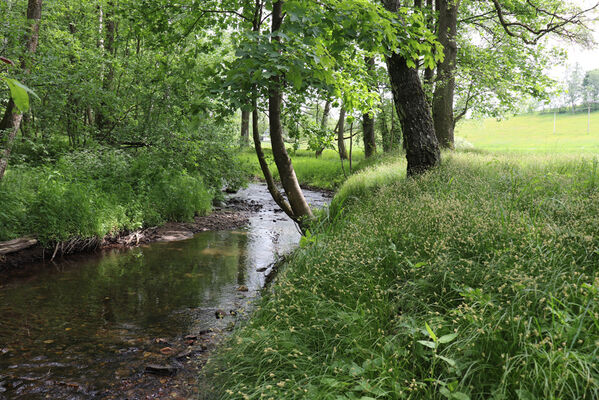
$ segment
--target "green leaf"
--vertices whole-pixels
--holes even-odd
[[[427,347],[434,349],[436,349],[437,345],[436,342],[426,341],[422,340],[418,340],[417,342]]]
[[[34,97],[39,98],[32,90],[18,81],[14,79],[8,78],[3,78],[9,87],[12,99],[18,109],[22,113],[29,111],[29,97],[28,93],[31,93]]]
[[[441,359],[446,362],[452,367],[454,367],[456,366],[456,362],[452,359],[439,355],[436,356],[440,359]]]
[[[451,394],[451,398],[453,399],[460,400],[470,400],[470,397],[466,394],[462,392],[455,392]]]
[[[449,334],[441,336],[438,340],[439,343],[443,344],[448,343],[454,340],[458,335],[457,333],[452,333],[454,334]]]
[[[427,331],[429,335],[433,340],[434,342],[438,342],[438,339],[434,332],[433,332],[431,328],[427,322],[425,322],[425,326]]]

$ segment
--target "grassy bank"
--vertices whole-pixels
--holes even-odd
[[[591,127],[590,134],[587,134],[587,113],[567,114],[557,114],[554,134],[554,114],[530,114],[517,116],[499,121],[494,119],[474,120],[467,120],[459,124],[456,128],[456,135],[472,143],[477,149],[506,152],[530,152],[551,154],[560,153],[599,153],[599,112],[592,112],[591,117]]]
[[[331,190],[339,188],[346,180],[349,176],[370,166],[381,163],[386,163],[398,157],[397,153],[389,154],[379,154],[367,160],[364,157],[363,149],[354,150],[352,160],[352,167],[351,171],[347,160],[342,163],[336,151],[326,149],[319,158],[315,158],[313,151],[303,150],[289,151],[297,178],[301,185]],[[257,177],[262,178],[262,174],[255,153],[253,149],[248,149],[243,152],[241,156],[244,161],[252,166],[252,172]],[[270,148],[265,148],[264,152],[270,164],[271,171],[274,177],[278,180],[278,172],[272,156],[272,152]]]
[[[284,399],[590,399],[599,397],[598,339],[599,335],[599,277],[598,162],[573,158],[496,156],[465,153],[447,156],[442,168],[417,180],[405,180],[399,171],[406,170],[403,162],[371,169],[349,179],[335,199],[329,221],[295,253],[272,292],[262,299],[252,319],[237,333],[208,370],[216,378],[217,398]]]
[[[195,214],[205,214],[210,210],[214,191],[205,185],[201,176],[169,165],[168,161],[155,154],[133,156],[121,151],[108,150],[91,152],[81,152],[63,156],[54,163],[42,166],[20,165],[12,166],[0,184],[0,240],[7,240],[26,235],[34,235],[43,243],[62,241],[75,237],[84,238],[99,236],[156,225],[168,221],[184,221],[192,219]]]

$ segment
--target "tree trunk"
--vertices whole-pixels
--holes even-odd
[[[425,91],[429,97],[432,93],[433,89],[434,78],[435,72],[435,68],[429,68],[427,67],[424,72],[424,76],[423,79]],[[433,11],[433,0],[427,0],[426,6],[428,10],[430,16],[428,22],[428,26],[431,31],[435,33],[435,23]]]
[[[366,159],[370,157],[376,153],[376,148],[374,120],[374,113],[367,113],[363,115],[363,136],[365,155]],[[375,61],[373,57],[369,57],[365,59],[367,67],[369,73],[372,74],[374,69]]]
[[[312,218],[312,212],[305,199],[302,191],[300,187],[290,158],[286,150],[284,142],[281,121],[281,112],[282,96],[280,91],[281,81],[280,76],[273,76],[271,79],[271,87],[269,91],[269,123],[272,151],[282,184],[290,204],[295,219],[299,221],[303,218],[307,217]],[[272,41],[280,42],[280,37],[275,34],[280,29],[283,19],[282,11],[283,1],[279,0],[273,4],[272,17]]]
[[[321,132],[324,133],[327,127],[331,106],[331,101],[327,100],[324,108],[320,129],[321,127]],[[315,156],[317,158],[321,156],[324,150],[324,146],[321,146],[316,152]]]
[[[21,67],[26,75],[29,71],[30,67],[27,57],[33,55],[37,49],[39,37],[39,24],[41,17],[42,6],[43,0],[28,0],[27,19],[29,27],[29,33],[28,31],[25,38],[26,44],[26,53],[21,60]],[[11,98],[6,109],[5,114],[0,123],[0,132],[9,130],[9,132],[5,146],[0,159],[0,182],[6,171],[14,140],[19,129],[23,115],[15,110],[14,103]]]
[[[341,160],[345,160],[348,159],[348,156],[344,141],[345,125],[345,120],[346,112],[344,107],[342,104],[340,111],[338,126],[338,133],[337,142],[339,155]]]
[[[112,62],[114,53],[114,49],[116,26],[114,19],[114,4],[109,0],[103,17],[104,27],[106,34],[105,40],[102,40],[102,44],[104,52],[104,57],[108,60],[107,63],[108,67],[102,81],[102,89],[106,92],[110,92],[114,78],[114,68]],[[100,108],[97,112],[95,118],[97,126],[100,131],[104,131],[108,129],[109,125],[109,118],[106,114],[106,103],[103,99],[100,103]],[[99,12],[103,12],[101,8]]]
[[[457,45],[455,40],[457,28],[457,13],[459,5],[459,1],[449,0],[438,0],[439,8],[438,39],[444,48],[444,60],[437,67],[437,76],[433,100],[433,115],[435,131],[441,147],[453,149],[454,145],[454,122],[453,107],[455,87],[455,74],[457,51]]]
[[[249,127],[250,111],[242,110],[241,115],[241,146],[243,147],[247,147],[249,143]]]
[[[267,187],[271,195],[279,207],[291,218],[295,220],[295,216],[289,204],[282,195],[277,188],[263,151],[261,145],[258,122],[259,122],[259,118],[256,99],[253,101],[252,124],[253,138],[255,149],[260,166],[267,184]]]
[[[365,157],[368,158],[374,155],[376,151],[375,134],[374,117],[367,113],[363,115],[363,135],[364,145]]]
[[[394,53],[387,57],[387,66],[396,108],[402,128],[407,161],[407,176],[414,176],[425,172],[438,165],[441,158],[437,139],[435,133],[429,106],[420,79],[416,70],[407,66],[406,59],[399,54]],[[399,4],[398,0],[385,0],[384,4],[386,9],[392,12],[398,12]]]

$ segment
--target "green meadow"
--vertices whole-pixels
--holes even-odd
[[[566,400],[599,398],[599,202],[599,163],[592,152],[599,148],[599,129],[586,136],[582,116],[561,116],[575,122],[552,137],[552,116],[523,116],[504,121],[466,122],[457,132],[481,151],[444,152],[442,166],[417,179],[405,179],[405,157],[399,153],[380,158],[343,181],[329,209],[322,211],[298,250],[287,260],[272,288],[266,292],[248,322],[242,324],[205,370],[214,390],[206,398],[235,399],[423,399]],[[310,169],[313,183],[332,174],[332,156],[317,160],[304,153],[294,158],[301,180]]]
[[[568,114],[557,114],[554,134],[554,114],[530,114],[511,117],[500,121],[494,119],[474,120],[468,120],[458,123],[455,133],[456,137],[462,138],[474,145],[475,149],[492,151],[526,153],[575,153],[580,154],[599,153],[599,112],[591,112],[591,131],[587,135],[587,126],[588,118],[586,113]]]

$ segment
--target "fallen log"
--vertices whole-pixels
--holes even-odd
[[[27,237],[16,239],[10,241],[0,242],[0,255],[3,255],[12,253],[26,249],[31,247],[37,244],[39,242],[35,238]]]

